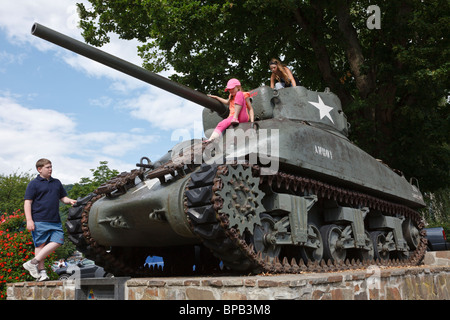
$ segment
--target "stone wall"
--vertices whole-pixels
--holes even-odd
[[[292,275],[268,275],[228,277],[176,277],[154,278],[132,278],[124,282],[123,291],[124,300],[288,300],[293,299],[304,300],[450,300],[450,265],[443,266],[428,266],[401,268],[384,268],[372,267],[366,270],[355,270],[332,273],[307,273]],[[63,281],[32,282],[8,284],[8,300],[74,300],[77,296],[76,291],[79,286],[75,280]],[[88,297],[101,297],[94,290],[88,288],[92,294]]]
[[[75,280],[69,280],[65,281],[56,281],[34,282],[28,282],[12,283],[7,285],[7,299],[10,300],[75,300],[75,295],[76,287]]]
[[[130,300],[274,300],[414,300],[445,300],[450,299],[450,267],[427,267],[425,268],[392,268],[386,269],[372,268],[368,270],[357,270],[326,274],[310,274],[234,277],[187,278],[131,279],[127,282],[125,297]]]
[[[426,265],[435,266],[450,266],[450,251],[435,251],[431,252],[427,252],[424,259],[423,263]]]

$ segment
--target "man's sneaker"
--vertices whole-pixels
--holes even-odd
[[[23,266],[24,268],[29,271],[32,277],[36,278],[36,279],[40,277],[40,275],[38,269],[38,265],[36,264],[31,263],[31,260],[30,260],[23,264]]]
[[[42,271],[40,272],[40,276],[38,280],[39,281],[44,281],[49,280],[49,278],[46,272],[47,271]]]

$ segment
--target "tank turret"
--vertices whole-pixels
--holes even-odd
[[[328,90],[324,92],[311,91],[301,86],[276,90],[263,86],[250,91],[255,117],[255,123],[241,123],[226,130],[220,140],[210,143],[198,140],[184,141],[174,146],[160,159],[153,162],[144,156],[135,169],[121,174],[82,199],[70,210],[66,225],[70,238],[82,252],[115,275],[145,275],[162,271],[141,268],[146,257],[153,254],[164,258],[164,273],[191,273],[195,264],[195,272],[217,272],[224,269],[240,272],[299,272],[305,270],[325,271],[331,266],[337,270],[348,268],[351,260],[360,265],[401,263],[410,265],[419,264],[425,253],[424,223],[418,211],[424,204],[418,185],[413,185],[398,170],[394,170],[368,154],[349,141],[347,120],[337,96]],[[181,85],[38,24],[34,24],[31,32],[35,35],[203,106],[203,126],[207,136],[228,113],[226,106],[204,94]]]

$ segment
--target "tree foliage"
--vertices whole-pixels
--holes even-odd
[[[24,196],[26,188],[29,182],[35,177],[30,174],[26,173],[18,173],[17,172],[7,175],[0,175],[0,213],[7,213],[11,214],[19,209],[23,209],[24,201]]]
[[[371,14],[366,12],[372,1],[332,0],[301,1],[287,0],[218,0],[214,1],[196,0],[124,0],[118,1],[90,0],[91,6],[78,5],[84,37],[87,42],[99,46],[109,41],[109,33],[115,33],[125,39],[136,39],[140,41],[139,53],[144,60],[144,67],[156,73],[172,67],[176,72],[171,79],[203,92],[221,92],[224,85],[231,76],[242,80],[245,90],[269,83],[268,61],[273,57],[281,57],[299,78],[302,86],[320,91],[328,87],[339,96],[352,127],[351,139],[369,153],[402,170],[406,175],[418,177],[425,190],[433,190],[450,185],[449,104],[445,98],[450,94],[450,43],[447,38],[450,33],[450,3],[446,0],[428,1],[412,0],[398,1],[380,0],[375,3],[380,9],[381,29],[368,29],[367,22]]]
[[[427,223],[427,227],[443,227],[447,235],[450,235],[450,188],[449,188],[439,190],[434,193],[425,193],[424,196],[427,207],[423,210],[425,219]]]
[[[84,197],[98,188],[102,184],[113,178],[119,174],[117,170],[108,168],[108,161],[100,161],[99,166],[95,169],[89,169],[92,173],[92,177],[84,177],[80,179],[80,182],[74,184],[68,192],[69,198],[75,199]]]

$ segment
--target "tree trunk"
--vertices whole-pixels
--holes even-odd
[[[344,0],[339,2],[337,8],[337,18],[340,31],[341,30],[343,37],[346,41],[346,53],[351,71],[355,79],[356,86],[362,99],[367,98],[370,93],[372,93],[375,88],[374,74],[372,68],[370,68],[366,75],[361,69],[365,61],[357,33],[350,20],[350,9],[346,1]]]
[[[293,13],[296,21],[299,25],[307,34],[315,54],[319,69],[326,84],[328,84],[331,90],[337,94],[341,101],[343,108],[347,105],[351,103],[353,99],[349,92],[342,86],[332,69],[328,52],[323,40],[323,34],[308,21],[300,8],[296,8]],[[313,19],[317,25],[323,22],[321,9],[315,6],[315,16]]]

